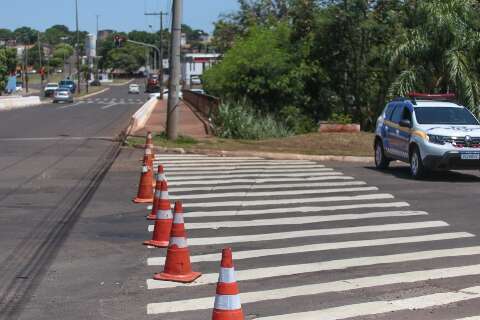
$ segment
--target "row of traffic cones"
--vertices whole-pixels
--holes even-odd
[[[153,162],[154,158],[152,136],[149,131],[147,138],[138,192],[134,202],[139,203],[152,203],[152,209],[146,219],[155,220],[155,224],[152,239],[144,242],[142,244],[160,248],[168,248],[163,272],[154,274],[153,278],[157,280],[190,283],[201,277],[201,273],[192,270],[184,221],[183,208],[181,201],[175,202],[173,215],[169,198],[167,181],[163,166],[159,164],[155,180],[153,173]],[[214,320],[243,320],[244,316],[240,301],[238,286],[236,282],[231,248],[224,248],[222,254],[221,267],[217,286],[212,318]]]

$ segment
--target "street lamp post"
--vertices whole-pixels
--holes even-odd
[[[77,38],[76,41],[77,41],[76,45],[77,65],[77,93],[80,94],[81,92],[81,87],[80,89],[81,83],[80,84],[81,79],[80,60],[80,47],[79,49],[80,41],[79,27],[78,10],[78,0],[75,0],[76,20],[76,34]]]

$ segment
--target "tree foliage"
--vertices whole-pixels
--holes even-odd
[[[0,95],[5,89],[7,81],[8,76],[14,72],[16,67],[17,62],[16,49],[0,48]]]
[[[206,74],[205,81],[208,89],[221,97],[246,97],[254,107],[260,110],[267,109],[286,119],[306,117],[315,121],[327,119],[335,114],[349,115],[357,122],[361,122],[365,128],[371,128],[378,114],[388,99],[396,95],[404,95],[413,90],[434,93],[453,91],[457,92],[462,103],[477,111],[480,101],[479,62],[478,55],[480,47],[480,13],[478,0],[438,0],[426,1],[404,0],[239,0],[240,10],[222,17],[215,25],[214,40],[218,50],[225,53],[225,59]]]

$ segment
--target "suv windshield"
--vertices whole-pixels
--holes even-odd
[[[466,108],[444,107],[416,107],[415,110],[416,119],[419,124],[435,124],[458,125],[480,125],[476,119]]]
[[[63,80],[59,82],[59,85],[62,86],[68,86],[74,84],[72,83],[74,82],[70,81]]]

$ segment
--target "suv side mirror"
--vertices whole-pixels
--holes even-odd
[[[399,124],[401,126],[399,127],[411,128],[411,124],[410,120],[404,119],[402,120],[401,120]]]

